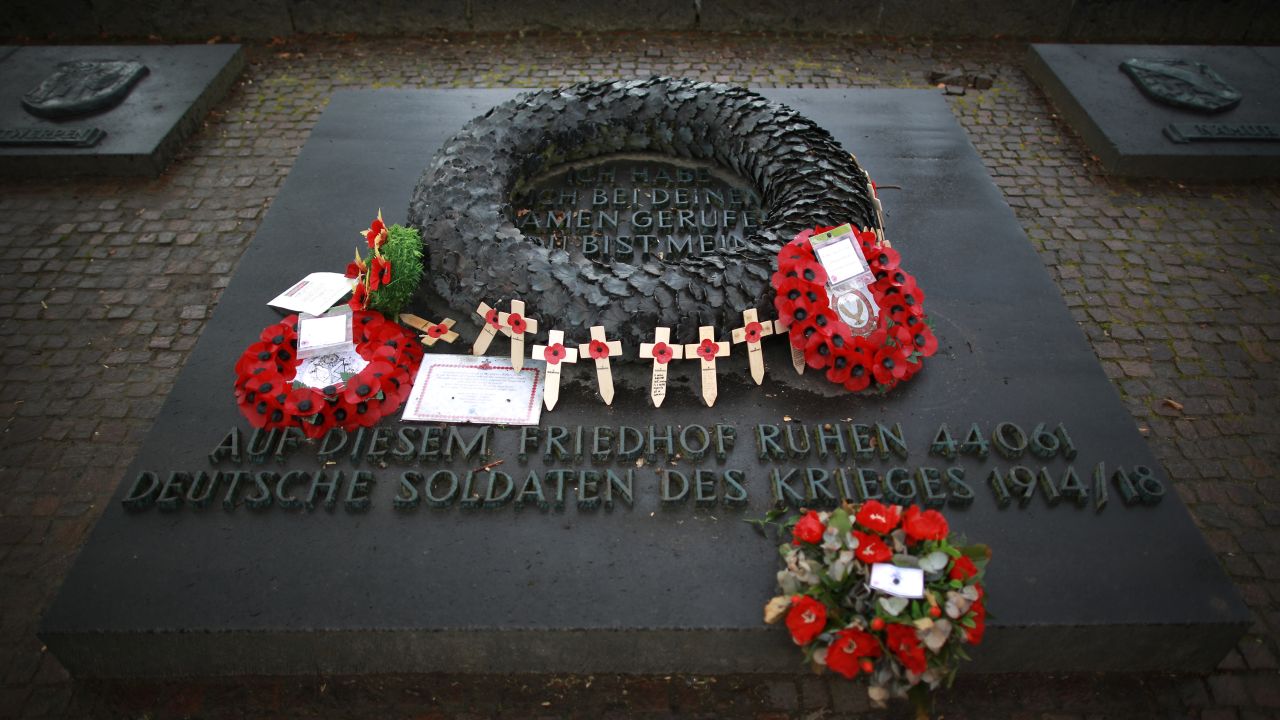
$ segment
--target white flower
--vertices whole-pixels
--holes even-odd
[[[839,582],[843,581],[849,574],[853,566],[855,560],[855,556],[852,550],[842,550],[836,557],[829,567],[828,574],[832,580]]]

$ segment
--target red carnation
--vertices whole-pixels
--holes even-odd
[[[949,532],[948,524],[944,516],[936,510],[926,510],[921,512],[919,505],[913,505],[906,510],[903,522],[903,527],[909,539],[914,542],[945,539]]]
[[[797,544],[801,542],[816,544],[821,542],[825,530],[825,526],[816,511],[810,511],[798,520],[793,530],[793,537]]]
[[[589,356],[593,359],[597,360],[601,359],[605,359],[609,357],[609,349],[606,343],[598,340],[592,340],[588,347]]]
[[[892,556],[892,552],[887,545],[874,535],[854,530],[853,534],[859,543],[855,554],[858,559],[868,565],[888,561]]]
[[[949,579],[964,581],[974,577],[978,574],[978,568],[969,557],[963,555],[954,560],[952,566],[949,571]]]
[[[827,615],[826,609],[823,604],[808,596],[798,596],[793,602],[786,618],[786,624],[792,636],[793,642],[801,646],[808,644],[821,633],[825,626]]]
[[[911,626],[898,623],[891,623],[886,630],[887,637],[886,641],[889,648],[895,655],[907,670],[918,675],[926,672],[927,664],[924,648],[920,644],[915,629]]]
[[[901,508],[895,505],[886,505],[872,498],[863,504],[856,516],[856,522],[861,526],[881,535],[886,535],[898,526],[901,518]]]
[[[969,617],[976,623],[973,628],[964,628],[965,632],[965,640],[970,644],[975,645],[980,644],[985,633],[985,624],[986,612],[984,603],[980,601],[973,604]]]
[[[663,342],[659,342],[654,345],[652,352],[653,359],[660,364],[666,364],[673,358],[673,351],[670,346]]]
[[[853,679],[858,674],[860,661],[864,658],[879,658],[883,652],[875,637],[869,633],[855,628],[848,628],[837,633],[829,648],[827,656],[827,667],[849,679]]]

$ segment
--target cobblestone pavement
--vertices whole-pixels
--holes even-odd
[[[306,38],[250,48],[251,67],[166,174],[157,180],[0,181],[0,336],[4,381],[0,399],[0,717],[565,717],[653,716],[840,717],[867,712],[862,686],[810,677],[398,677],[105,684],[72,681],[35,638],[36,623],[156,413],[225,284],[333,90],[348,87],[544,86],[580,80],[670,74],[764,86],[924,86],[924,72],[938,65],[995,75],[995,87],[949,101],[1055,279],[1105,367],[1224,565],[1246,597],[1256,619],[1249,634],[1211,676],[967,677],[940,697],[938,710],[949,718],[1186,717],[1219,720],[1280,716],[1280,497],[1276,361],[1280,359],[1280,237],[1280,184],[1189,185],[1107,178],[1020,70],[1023,44],[864,43],[793,36],[673,35],[452,36],[421,40]]]

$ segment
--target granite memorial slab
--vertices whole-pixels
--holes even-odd
[[[159,175],[216,102],[224,96],[245,65],[240,45],[103,46],[27,46],[0,53],[0,85],[7,100],[0,104],[0,172],[9,177],[53,177],[75,175]]]
[[[244,256],[146,440],[43,620],[39,636],[74,675],[90,677],[405,672],[805,672],[786,631],[761,623],[761,605],[775,593],[776,544],[749,524],[776,504],[820,506],[872,496],[940,505],[956,531],[995,550],[986,580],[993,619],[968,671],[1209,671],[1236,645],[1250,615],[1162,472],[1011,212],[942,98],[929,90],[764,90],[823,127],[881,184],[888,236],[920,280],[942,347],[912,383],[880,398],[837,393],[818,373],[795,374],[783,338],[764,338],[765,385],[755,386],[742,351],[718,358],[719,400],[710,408],[700,399],[698,362],[674,362],[664,403],[655,409],[648,395],[650,360],[613,358],[614,402],[603,404],[591,364],[565,366],[558,404],[533,427],[393,422],[314,445],[292,434],[252,432],[232,396],[235,359],[280,313],[265,305],[285,284],[312,271],[346,267],[358,229],[380,208],[388,223],[405,221],[414,189],[435,154],[465,123],[517,95],[504,89],[336,92]],[[726,194],[740,188],[740,212],[756,207],[751,180],[651,152],[542,173],[509,209],[570,212],[599,186],[634,213],[655,211],[654,198],[627,198],[661,171],[686,178],[671,189]],[[427,352],[465,352],[482,325],[437,295],[414,309],[434,321],[452,315],[462,339]],[[565,306],[529,293],[526,313],[542,323],[536,343],[567,316]],[[606,252],[579,234],[569,242],[578,264]],[[936,447],[943,425],[973,452],[956,456]],[[733,252],[735,232],[720,233],[707,252]],[[499,336],[489,354],[505,353],[510,344]],[[697,342],[683,327],[672,342]]]
[[[1109,172],[1124,176],[1157,177],[1186,180],[1223,180],[1277,177],[1280,165],[1280,95],[1274,91],[1280,76],[1280,50],[1274,47],[1032,44],[1026,68],[1070,126],[1075,129]]]

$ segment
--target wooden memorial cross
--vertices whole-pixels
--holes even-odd
[[[544,405],[548,411],[552,410],[558,401],[561,374],[563,362],[576,363],[578,359],[578,350],[564,347],[564,332],[559,330],[549,330],[548,345],[544,346],[535,344],[532,348],[532,354],[535,359],[540,358],[546,361],[546,376],[544,384]]]
[[[806,366],[806,361],[804,355],[803,350],[794,346],[790,341],[788,326],[780,319],[774,321],[775,331],[780,334],[786,334],[792,363],[794,368],[798,374],[804,374]]]
[[[640,358],[653,359],[650,396],[655,408],[661,406],[666,394],[669,361],[673,359],[682,359],[684,347],[679,344],[669,344],[670,338],[670,327],[656,327],[655,332],[655,343],[641,343],[639,352]]]
[[[403,313],[398,316],[401,322],[420,331],[420,339],[426,346],[431,347],[438,341],[442,341],[446,343],[451,343],[459,337],[458,332],[451,330],[456,321],[451,318],[446,318],[439,323],[433,323],[411,313]]]
[[[713,406],[718,395],[716,368],[716,358],[729,356],[730,352],[730,347],[729,343],[714,341],[714,328],[710,326],[700,326],[699,331],[699,344],[686,344],[684,348],[686,359],[698,358],[701,362],[701,374],[702,396],[708,407]]]
[[[747,346],[749,364],[752,378],[758,386],[762,384],[765,367],[760,343],[763,337],[773,334],[776,330],[776,321],[759,322],[757,309],[751,308],[743,311],[744,327],[732,329],[732,343],[737,344],[745,342]]]
[[[614,389],[611,372],[610,356],[620,356],[623,352],[621,342],[616,340],[607,340],[604,326],[591,326],[590,331],[591,340],[587,345],[578,345],[578,352],[580,356],[590,357],[594,361],[600,394],[606,405],[610,405],[614,396]]]
[[[512,311],[499,313],[499,321],[503,327],[503,332],[511,338],[511,353],[512,365],[517,372],[523,368],[524,352],[524,337],[525,333],[536,334],[538,330],[538,323],[536,319],[524,316],[526,306],[522,300],[512,299],[510,305]]]
[[[471,350],[472,355],[483,355],[487,350],[491,342],[499,331],[507,332],[499,319],[500,312],[495,308],[491,308],[486,302],[481,302],[474,313],[482,319],[484,325]]]

